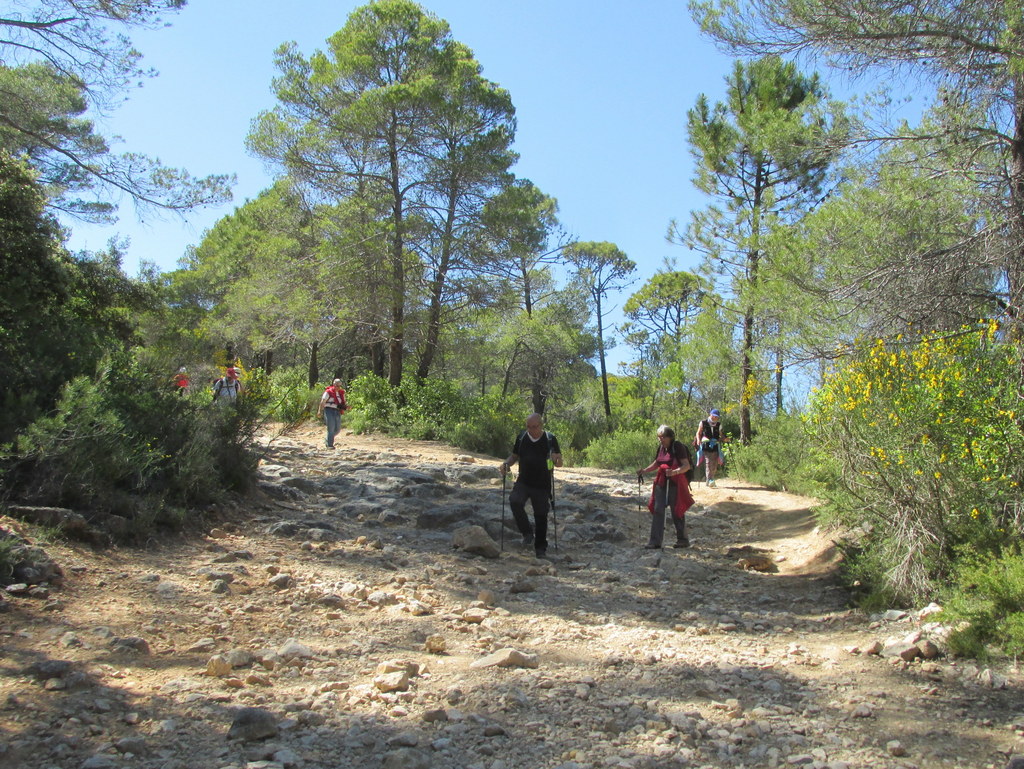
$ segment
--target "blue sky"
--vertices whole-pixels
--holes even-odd
[[[699,34],[683,0],[429,0],[421,5],[450,24],[453,37],[472,48],[485,76],[508,90],[517,111],[517,174],[559,201],[561,223],[576,239],[615,242],[638,266],[635,283],[613,302],[618,307],[671,257],[680,269],[696,268],[699,258],[664,238],[671,218],[686,222],[691,211],[709,203],[691,184],[692,164],[685,136],[685,115],[700,93],[720,99],[732,60]],[[164,28],[131,35],[146,64],[160,72],[107,119],[97,121],[100,132],[121,137],[114,150],[142,152],[199,176],[215,173],[237,173],[233,203],[192,213],[183,221],[176,218],[139,222],[130,203],[123,203],[119,224],[107,227],[73,225],[71,248],[99,250],[115,235],[131,238],[124,270],[136,275],[140,262],[153,262],[163,271],[174,269],[185,250],[219,219],[270,185],[271,177],[260,161],[247,155],[244,144],[252,119],[272,106],[273,51],[281,43],[294,40],[305,55],[319,49],[361,3],[318,0],[194,0]],[[629,353],[620,345],[611,360],[623,360]]]
[[[684,133],[685,114],[700,92],[718,94],[731,61],[700,37],[681,0],[641,0],[629,3],[571,0],[429,0],[423,7],[450,23],[453,36],[473,49],[486,77],[509,90],[517,111],[518,129],[515,147],[522,158],[514,170],[559,201],[562,224],[579,239],[615,242],[638,266],[638,284],[654,273],[667,255],[676,256],[684,267],[693,265],[683,248],[666,243],[665,234],[671,217],[686,218],[690,208],[704,204],[690,183],[691,165]],[[115,150],[143,152],[196,175],[235,173],[238,179],[232,204],[190,214],[184,222],[175,218],[139,223],[130,203],[123,204],[119,223],[111,227],[73,225],[72,248],[101,249],[114,234],[131,237],[125,270],[134,275],[141,260],[155,263],[162,270],[172,270],[188,245],[198,243],[205,229],[269,185],[271,178],[260,161],[248,156],[243,143],[253,117],[275,104],[270,89],[274,48],[292,40],[308,55],[345,24],[348,14],[362,3],[297,0],[286,4],[276,0],[194,0],[163,29],[132,35],[147,64],[161,73],[130,94],[130,100],[99,124],[99,130],[122,137]]]

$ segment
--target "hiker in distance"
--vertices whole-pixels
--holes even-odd
[[[557,438],[551,433],[544,430],[542,416],[534,412],[526,420],[526,430],[520,433],[509,456],[500,466],[501,476],[505,476],[513,464],[519,462],[519,473],[509,497],[509,505],[525,546],[533,545],[538,558],[547,557],[547,525],[552,489],[552,468],[562,466],[562,457]],[[527,501],[531,502],[535,525],[531,526],[525,507]]]
[[[186,367],[182,366],[174,376],[173,379],[174,385],[179,396],[186,396],[190,390],[190,378]]]
[[[229,366],[226,370],[225,375],[215,380],[213,387],[213,401],[217,403],[235,403],[241,391],[240,373],[237,368],[233,366]]]
[[[725,440],[721,434],[721,418],[719,409],[712,409],[707,419],[701,420],[696,433],[694,444],[698,450],[698,465],[703,461],[705,465],[705,474],[707,487],[716,488],[715,477],[717,469],[721,467],[722,461],[721,443]]]
[[[317,417],[325,419],[326,431],[326,448],[331,449],[335,448],[335,437],[340,430],[341,422],[341,415],[347,410],[346,393],[342,386],[342,380],[334,379],[331,385],[326,388],[319,403]]]
[[[644,549],[660,549],[663,543],[666,509],[671,511],[676,537],[675,548],[690,547],[685,525],[685,512],[695,503],[689,489],[689,483],[693,470],[689,449],[682,442],[675,440],[674,429],[664,424],[657,429],[658,445],[654,460],[648,466],[637,471],[638,478],[642,479],[645,473],[656,472],[648,508],[652,515],[649,539]]]

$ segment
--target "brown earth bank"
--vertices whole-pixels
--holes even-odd
[[[536,559],[513,528],[496,460],[435,443],[343,434],[334,452],[323,448],[321,430],[313,425],[263,437],[260,490],[210,523],[202,536],[170,535],[142,549],[96,549],[65,542],[41,544],[64,571],[64,584],[13,590],[0,617],[0,767],[34,769],[348,768],[594,769],[601,767],[1003,768],[1012,754],[1024,753],[1022,676],[1009,662],[985,666],[943,655],[942,631],[925,610],[870,616],[853,609],[834,578],[839,559],[831,536],[816,525],[809,500],[724,478],[715,490],[695,484],[696,507],[687,515],[691,548],[643,551],[649,519],[635,477],[589,468],[564,468],[556,474],[556,530],[546,559]],[[40,531],[6,520],[32,540]]]

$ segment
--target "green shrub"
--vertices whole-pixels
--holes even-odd
[[[112,356],[94,381],[80,376],[65,387],[54,413],[36,421],[19,436],[15,450],[3,459],[4,482],[9,496],[36,504],[70,507],[84,513],[110,513],[128,518],[138,534],[144,535],[152,525],[180,525],[186,518],[185,510],[203,507],[222,498],[227,491],[244,491],[254,479],[256,460],[251,448],[267,384],[257,373],[247,382],[245,394],[235,405],[211,404],[207,392],[184,398],[160,384],[160,377],[142,370],[127,352]]]
[[[944,609],[940,619],[955,626],[949,638],[950,649],[963,656],[984,657],[990,645],[1010,655],[1024,656],[1024,557],[1015,554],[996,558],[971,559],[972,563],[959,569],[952,589],[944,599]]]
[[[353,380],[347,390],[346,399],[351,408],[347,416],[349,425],[357,433],[378,431],[383,432],[390,432],[398,425],[398,390],[390,385],[386,379],[372,374],[364,374]]]
[[[838,542],[838,547],[842,554],[839,576],[848,588],[852,601],[866,612],[880,611],[896,607],[909,608],[909,604],[899,596],[894,594],[883,579],[879,581],[878,577],[890,556],[877,547],[879,540],[866,537],[855,539],[846,539]]]
[[[0,585],[4,585],[9,584],[14,569],[21,559],[24,547],[20,539],[0,529]]]
[[[267,414],[271,419],[288,424],[296,424],[316,413],[319,400],[325,387],[312,388],[308,387],[308,372],[305,366],[294,366],[275,369],[269,380],[270,390],[268,397]]]
[[[784,414],[762,422],[748,447],[734,442],[728,446],[726,469],[733,475],[774,490],[782,490],[804,495],[813,496],[821,491],[821,471],[811,440],[802,420],[798,417]]]
[[[585,451],[587,464],[591,466],[629,472],[649,465],[657,452],[658,442],[654,428],[647,430],[632,430],[616,432],[602,436],[592,441]]]
[[[444,438],[454,445],[464,449],[500,458],[506,458],[513,447],[515,436],[523,428],[524,418],[522,414],[521,401],[513,397],[494,394],[472,399],[468,406],[469,414],[464,420],[455,423],[445,430]]]
[[[430,433],[424,439],[437,439],[446,426],[463,421],[470,415],[469,399],[463,395],[458,384],[452,381],[439,379],[407,377],[403,381],[399,389],[398,397],[400,405],[399,412],[401,421],[409,426],[418,425],[416,429],[422,430],[429,424]]]
[[[445,441],[461,448],[497,456],[505,456],[511,447],[517,424],[523,421],[521,402],[514,398],[492,395],[477,398],[465,396],[456,383],[444,380],[407,378],[398,389],[390,385],[385,379],[372,375],[363,375],[353,381],[347,398],[352,407],[347,422],[357,432],[380,431],[413,439]]]

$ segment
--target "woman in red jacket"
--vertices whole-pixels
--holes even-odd
[[[684,548],[690,545],[685,528],[685,513],[695,502],[689,490],[689,478],[693,471],[689,450],[682,442],[675,440],[674,429],[662,424],[657,431],[659,442],[656,456],[650,465],[637,471],[638,478],[642,478],[645,473],[657,471],[648,507],[652,514],[650,537],[644,549],[661,549],[663,541],[666,509],[671,510],[676,534],[675,548]]]

